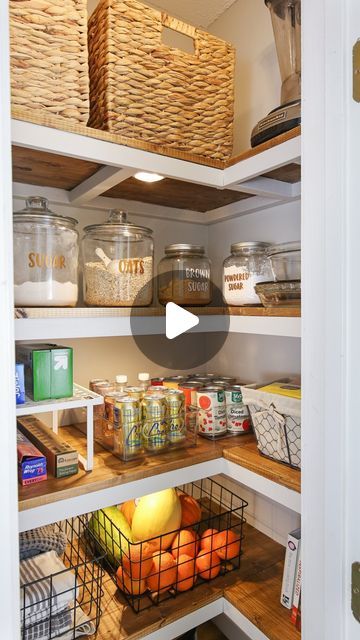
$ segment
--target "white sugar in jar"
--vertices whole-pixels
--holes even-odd
[[[269,281],[273,280],[270,262],[266,254],[266,249],[269,245],[268,243],[255,241],[253,242],[244,242],[236,243],[231,245],[231,255],[225,259],[223,266],[223,296],[226,303],[231,306],[256,305],[260,305],[261,303],[259,298],[255,292],[255,285],[260,282]]]

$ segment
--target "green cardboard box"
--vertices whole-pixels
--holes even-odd
[[[73,352],[72,348],[64,347],[57,344],[18,344],[16,347],[16,354],[17,362],[22,362],[25,366],[25,387],[26,395],[36,401],[51,399],[64,398],[73,396]]]

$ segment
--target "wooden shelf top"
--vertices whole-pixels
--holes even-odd
[[[282,569],[285,551],[283,547],[249,525],[245,525],[244,552],[241,561],[240,569],[209,582],[200,584],[193,589],[146,611],[135,615],[109,576],[104,577],[104,596],[102,602],[103,613],[97,635],[97,640],[137,640],[220,598],[224,596],[268,636],[270,640],[300,640],[300,635],[290,623],[289,612],[280,605],[280,596]]]
[[[47,480],[33,485],[23,487],[19,485],[19,510],[21,511],[77,496],[81,496],[94,491],[99,491],[115,486],[183,468],[206,461],[221,458],[224,445],[224,441],[213,441],[199,437],[197,446],[163,453],[127,462],[121,460],[95,443],[94,468],[90,473],[81,469],[77,475],[59,479],[50,476]],[[61,427],[60,434],[63,439],[77,449],[82,455],[86,455],[86,436],[77,428],[71,427]],[[229,447],[235,445],[240,438],[251,440],[253,436],[248,435],[235,438],[229,438]]]
[[[186,161],[215,168],[224,169],[256,155],[296,137],[300,136],[301,132],[301,127],[299,126],[270,140],[230,158],[226,161],[209,158],[201,156],[171,147],[161,146],[156,145],[139,140],[130,138],[89,127],[59,116],[47,114],[43,111],[35,111],[17,107],[12,107],[12,116],[14,119],[81,135],[125,146],[175,158]],[[283,178],[279,177],[274,179],[280,180]]]
[[[273,481],[299,493],[301,492],[301,472],[284,464],[278,463],[260,454],[257,447],[255,439],[231,448],[224,447],[223,454],[224,458],[233,462],[265,477]]]
[[[141,307],[143,308],[89,307],[61,308],[60,307],[28,308],[15,308],[15,318],[19,319],[23,318],[38,319],[63,318],[83,318],[128,317],[132,316],[147,317],[157,317],[165,315],[165,307],[161,306]],[[254,306],[250,307],[218,306],[207,306],[205,307],[188,307],[188,310],[195,315],[206,316],[217,316],[226,315],[240,317],[301,317],[301,307],[271,307]]]
[[[116,486],[184,468],[197,464],[225,457],[252,470],[266,478],[273,480],[295,490],[299,490],[299,472],[267,459],[257,453],[254,434],[245,435],[225,438],[215,441],[199,437],[197,446],[147,457],[129,462],[124,462],[95,443],[94,469],[90,473],[81,469],[77,475],[59,479],[50,476],[46,481],[25,487],[19,485],[19,510],[23,511]],[[62,438],[78,449],[80,454],[86,455],[86,436],[78,429],[70,425],[69,427],[61,427],[60,433]],[[231,451],[235,452],[231,458]]]

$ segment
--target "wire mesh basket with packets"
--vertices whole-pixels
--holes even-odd
[[[258,447],[260,453],[272,459],[283,463],[297,469],[301,469],[301,388],[298,384],[294,384],[290,379],[282,379],[267,385],[248,385],[241,388],[244,403],[248,405],[253,425]]]

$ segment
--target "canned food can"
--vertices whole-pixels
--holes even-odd
[[[170,444],[178,443],[186,439],[185,411],[185,397],[183,392],[179,389],[169,389],[165,397],[168,405],[168,425],[169,423],[168,438]]]
[[[248,433],[251,429],[251,422],[248,407],[243,402],[241,389],[241,385],[234,385],[225,389],[226,407],[227,429],[229,433],[236,434]]]
[[[165,393],[167,390],[167,388],[163,386],[154,386],[156,385],[148,387],[145,397],[149,395],[158,394],[165,394]]]
[[[163,386],[172,389],[178,389],[180,384],[185,381],[186,378],[183,376],[170,376],[172,377],[168,377],[164,378],[163,382]]]
[[[205,376],[198,376],[196,377],[192,377],[185,381],[188,382],[195,382],[199,384],[201,386],[206,386],[212,383],[212,379]]]
[[[235,377],[229,376],[218,376],[217,379],[227,383],[230,385],[234,385],[237,383],[237,379]]]
[[[110,384],[108,379],[93,379],[89,381],[89,388],[91,391],[96,392],[95,390],[95,386],[98,384],[102,383],[103,384]]]
[[[163,386],[164,378],[165,377],[158,377],[156,378],[152,378],[151,381],[151,386],[157,386],[155,387],[162,386]]]
[[[143,417],[142,434],[145,448],[149,451],[158,451],[166,448],[167,443],[168,423],[168,406],[166,398],[164,395],[156,394],[151,394],[144,397],[142,405]]]
[[[104,397],[109,394],[115,392],[115,389],[113,385],[107,381],[101,381],[99,382],[93,382],[93,386],[92,390],[96,393]],[[93,409],[93,415],[95,420],[103,418],[104,414],[104,404],[99,405],[95,405]]]
[[[229,387],[230,385],[231,384],[227,382],[222,379],[215,379],[211,380],[211,385],[219,386],[225,389]]]
[[[197,395],[197,418],[199,433],[202,435],[209,437],[216,437],[226,433],[226,411],[225,394],[224,390],[216,386],[207,386],[198,390]]]
[[[145,394],[145,390],[141,387],[133,386],[129,386],[124,388],[124,394],[125,392],[128,397],[131,397],[137,399],[138,401],[142,400],[142,399]]]
[[[114,451],[122,453],[123,457],[126,458],[138,453],[141,448],[142,443],[141,434],[141,414],[139,401],[131,397],[125,396],[115,400],[116,425],[115,434]]]
[[[112,423],[116,422],[115,421],[115,416],[114,414],[116,394],[117,393],[113,392],[108,394],[104,397],[104,418]]]
[[[193,432],[196,427],[196,417],[197,411],[196,407],[197,401],[197,392],[202,386],[200,382],[186,382],[181,385],[180,390],[184,393],[185,401],[185,420],[186,428],[189,432]]]

